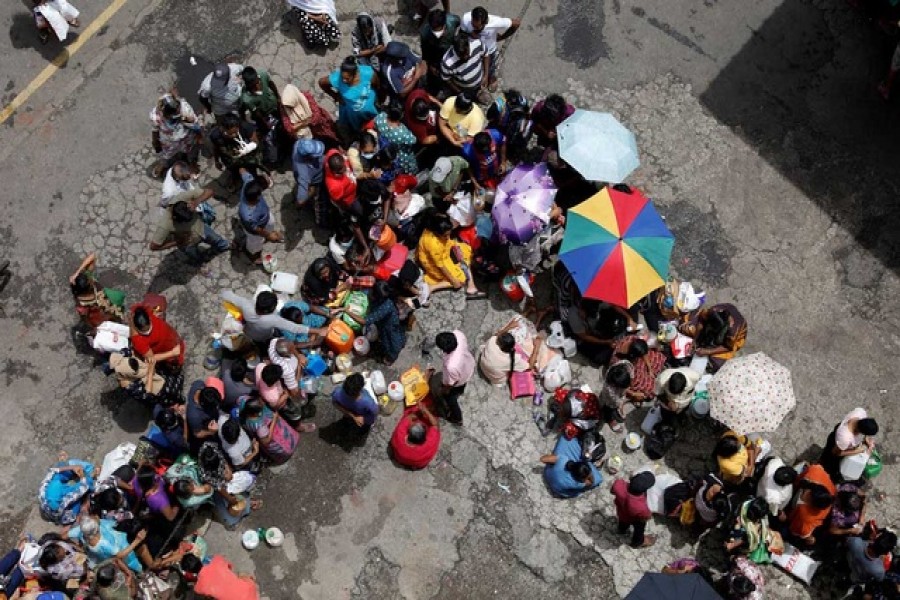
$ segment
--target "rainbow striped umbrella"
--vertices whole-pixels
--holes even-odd
[[[565,235],[558,255],[572,275],[583,296],[608,302],[627,309],[650,292],[664,285],[667,277],[674,238],[650,200],[634,188],[626,192],[607,187],[568,211]]]

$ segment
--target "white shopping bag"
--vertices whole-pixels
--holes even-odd
[[[93,340],[93,348],[103,352],[117,352],[129,347],[130,328],[126,325],[107,321],[100,324]]]

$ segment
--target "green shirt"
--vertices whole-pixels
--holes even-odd
[[[459,156],[446,157],[451,161],[452,169],[442,183],[438,184],[429,179],[429,190],[433,197],[442,197],[449,193],[457,188],[461,180],[463,172],[470,166],[466,159]]]
[[[193,219],[188,223],[174,223],[172,216],[172,207],[179,201],[185,201],[191,203],[204,193],[204,189],[195,189],[175,195],[157,222],[157,227],[151,239],[155,243],[162,246],[172,234],[177,246],[181,248],[199,243],[202,239],[205,229],[204,223],[197,212],[193,211]]]
[[[258,111],[265,115],[277,113],[279,109],[279,105],[278,98],[270,86],[270,77],[266,71],[258,70],[258,74],[261,88],[259,92],[252,92],[245,89],[240,98],[242,109],[254,113]]]

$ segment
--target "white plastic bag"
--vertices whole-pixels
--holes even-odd
[[[129,347],[130,328],[126,325],[107,321],[100,324],[96,330],[96,334],[93,340],[93,348],[103,352],[117,352]]]
[[[809,585],[812,579],[821,563],[813,559],[788,543],[785,543],[783,553],[779,555],[773,553],[771,556],[772,562],[783,570]]]
[[[678,310],[684,313],[693,311],[700,307],[705,302],[705,292],[696,293],[691,283],[687,282],[682,282],[679,287],[678,294],[676,301],[676,306]]]
[[[136,449],[136,444],[129,442],[124,442],[106,454],[103,460],[97,481],[103,481],[110,477],[116,469],[127,464],[131,459]]]
[[[566,338],[561,321],[554,321],[550,323],[549,330],[549,334],[546,341],[548,347],[557,349],[562,347]]]
[[[251,473],[247,471],[234,471],[232,479],[227,484],[226,489],[229,494],[240,494],[245,492],[252,488],[255,482],[256,477]]]
[[[374,393],[377,396],[387,393],[387,384],[383,373],[379,370],[374,370],[370,375],[371,386]]]
[[[556,355],[551,361],[545,369],[543,375],[543,385],[548,392],[552,392],[561,387],[569,383],[572,379],[572,375],[570,365],[568,361]]]

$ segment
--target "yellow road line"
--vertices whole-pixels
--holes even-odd
[[[4,123],[17,110],[43,85],[61,68],[66,64],[77,51],[101,29],[125,4],[129,0],[115,0],[93,21],[84,29],[80,33],[73,43],[64,49],[5,107],[0,114],[0,124]]]

